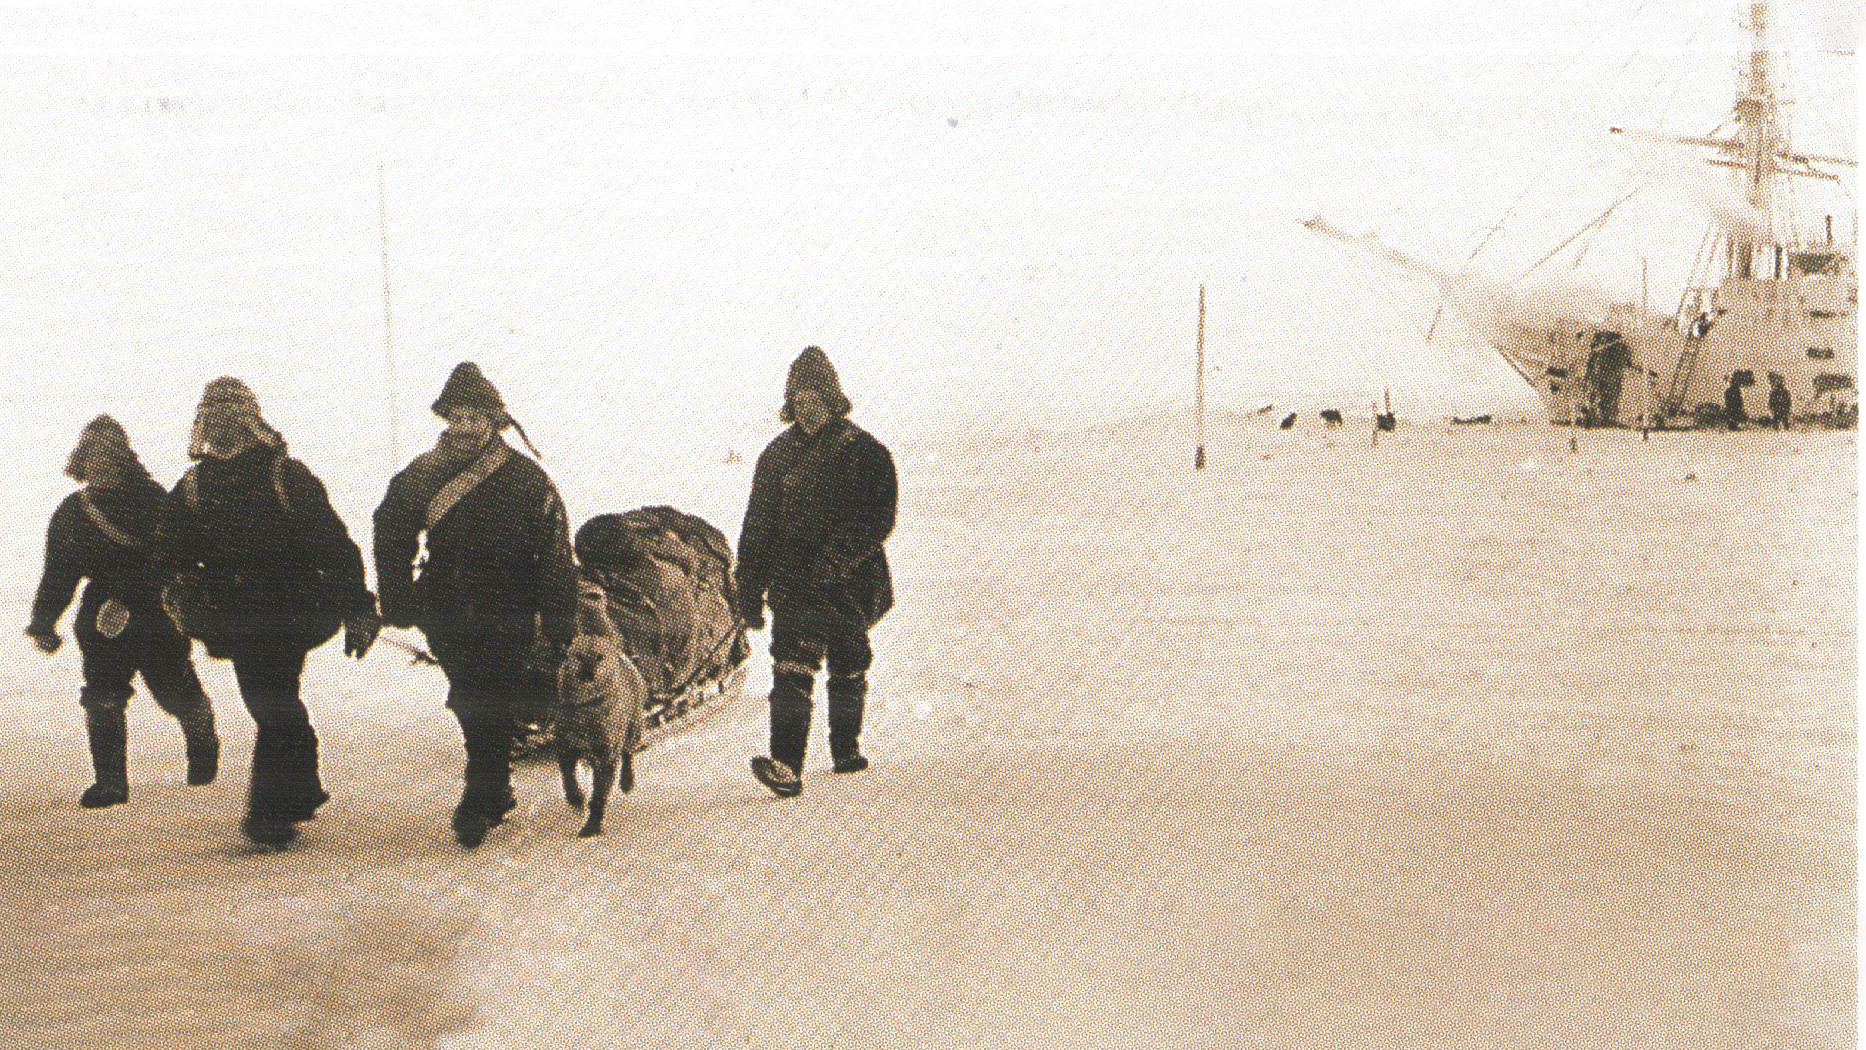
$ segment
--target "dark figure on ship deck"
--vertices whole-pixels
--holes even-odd
[[[189,641],[178,633],[162,610],[150,548],[167,492],[153,480],[131,447],[122,426],[106,414],[87,423],[65,467],[65,474],[84,485],[58,505],[48,528],[44,569],[25,633],[44,653],[54,653],[63,642],[55,627],[82,581],[88,579],[74,622],[85,680],[80,694],[96,781],[79,798],[85,808],[116,806],[128,799],[126,705],[133,694],[132,679],[139,673],[158,707],[177,720],[184,735],[188,784],[205,786],[216,778],[219,750],[213,709],[192,665]]]
[[[450,684],[447,704],[461,724],[466,754],[465,786],[452,820],[456,839],[467,848],[477,847],[516,805],[509,772],[516,729],[555,688],[548,676],[573,638],[577,601],[576,571],[563,501],[541,466],[508,446],[500,432],[516,425],[497,390],[473,363],[462,363],[452,373],[431,409],[448,423],[437,444],[395,476],[375,514],[375,557],[385,619],[393,627],[421,627]],[[413,565],[424,531],[427,551],[416,576]]]
[[[758,461],[741,535],[736,579],[740,618],[753,630],[763,626],[767,598],[772,611],[773,688],[770,697],[770,754],[751,761],[755,776],[780,798],[800,794],[816,671],[827,661],[828,729],[833,770],[844,774],[868,768],[860,740],[872,652],[867,634],[894,602],[884,544],[895,525],[898,478],[889,450],[846,417],[852,408],[825,353],[810,346],[796,359],[789,372],[781,418],[792,425],[771,442]]]
[[[1741,387],[1734,373],[1731,377],[1724,393],[1724,413],[1727,426],[1730,431],[1737,431],[1747,419]]]
[[[167,583],[162,601],[180,629],[203,642],[210,656],[231,660],[243,701],[257,726],[244,832],[255,843],[280,847],[296,837],[295,824],[310,820],[329,797],[320,780],[317,737],[300,691],[306,656],[343,628],[345,653],[361,659],[379,629],[374,595],[367,589],[361,553],[330,503],[324,484],[300,461],[288,455],[283,438],[264,421],[252,391],[240,380],[224,376],[207,385],[197,411],[189,451],[195,462],[167,498],[155,546]]]

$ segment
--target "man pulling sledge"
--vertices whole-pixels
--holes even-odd
[[[572,639],[577,598],[575,569],[564,504],[543,468],[507,445],[500,432],[515,424],[497,390],[472,362],[455,368],[431,409],[448,423],[435,448],[419,456],[393,478],[375,516],[375,556],[385,622],[396,627],[421,627],[450,684],[447,703],[461,725],[466,753],[465,786],[452,820],[456,839],[473,848],[516,806],[510,774],[513,740],[520,718],[533,712],[540,691],[549,689],[533,656],[541,633],[552,654],[561,654]],[[416,576],[414,562],[424,532],[427,552]]]
[[[859,747],[871,658],[868,632],[892,606],[893,594],[884,545],[895,524],[898,482],[891,455],[882,444],[847,418],[852,408],[824,351],[808,346],[794,362],[788,374],[781,418],[792,425],[771,442],[758,460],[741,535],[736,580],[741,619],[752,629],[763,627],[766,601],[772,609],[773,688],[770,697],[770,755],[752,759],[753,774],[778,797],[798,796],[810,724],[815,673],[827,661],[828,728],[833,770],[842,773],[860,772],[869,766]]]
[[[219,751],[214,712],[192,665],[189,640],[179,634],[162,610],[151,548],[166,492],[147,472],[119,424],[109,415],[100,415],[86,425],[64,471],[84,486],[60,503],[49,523],[44,568],[25,633],[44,653],[54,653],[63,642],[55,627],[82,580],[89,578],[74,624],[85,680],[80,694],[96,781],[79,798],[85,808],[109,807],[128,801],[125,706],[133,694],[132,678],[139,673],[158,706],[179,722],[185,741],[188,784],[205,786],[216,778]]]

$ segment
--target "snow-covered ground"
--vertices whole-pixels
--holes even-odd
[[[828,775],[819,732],[801,800],[775,801],[749,778],[745,759],[764,748],[764,660],[741,704],[643,756],[639,791],[616,804],[603,839],[580,841],[547,765],[522,770],[518,819],[473,854],[454,847],[446,827],[462,756],[435,674],[380,648],[358,669],[328,649],[313,656],[308,687],[334,801],[289,852],[249,854],[235,834],[251,730],[224,664],[203,664],[229,746],[224,779],[209,789],[182,788],[179,734],[140,696],[133,707],[131,804],[98,814],[74,805],[87,779],[73,647],[46,661],[24,644],[0,668],[0,920],[0,1042],[23,1047],[1183,1046],[1784,1047],[1851,1045],[1855,1036],[1856,437],[1838,434],[1581,434],[1578,454],[1551,428],[1408,425],[1372,446],[1366,426],[1282,433],[1261,416],[1214,427],[1211,470],[1194,476],[1185,424],[1161,419],[1083,433],[896,448],[906,489],[893,558],[901,604],[878,631],[867,775]],[[749,465],[684,478],[678,501],[735,531]]]

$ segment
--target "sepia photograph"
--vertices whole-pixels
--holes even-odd
[[[0,542],[0,604],[16,632],[0,660],[0,1046],[25,1050],[555,1050],[559,1048],[1207,1048],[1808,1050],[1857,1046],[1859,7],[1857,0],[887,0],[211,2],[49,0],[0,7],[2,478],[14,495]]]

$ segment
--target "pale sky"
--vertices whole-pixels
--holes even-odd
[[[3,171],[8,452],[0,468],[49,492],[77,426],[98,410],[119,414],[164,481],[179,473],[189,414],[203,382],[227,371],[249,379],[274,421],[309,459],[370,463],[342,496],[359,507],[378,496],[390,454],[375,172],[385,170],[403,457],[433,437],[425,407],[456,360],[480,361],[548,456],[625,445],[642,476],[763,444],[789,359],[811,342],[832,354],[864,422],[887,437],[980,419],[1053,425],[1189,404],[1197,287],[1208,285],[1212,399],[1219,405],[1359,406],[1388,386],[1405,413],[1536,411],[1526,387],[1455,323],[1426,345],[1433,298],[1297,226],[1316,212],[1456,267],[1491,225],[1503,226],[1476,265],[1518,270],[1615,199],[1638,164],[1605,130],[1618,123],[1702,134],[1728,113],[1743,36],[1736,7],[1691,0],[1582,2],[773,4],[24,5],[7,9]],[[1858,5],[1794,0],[1781,6],[1798,144],[1857,154],[1857,60],[1826,51],[1855,46]],[[1651,256],[1656,299],[1675,294],[1709,215],[1686,180],[1630,208],[1572,275],[1636,297],[1640,256]]]

